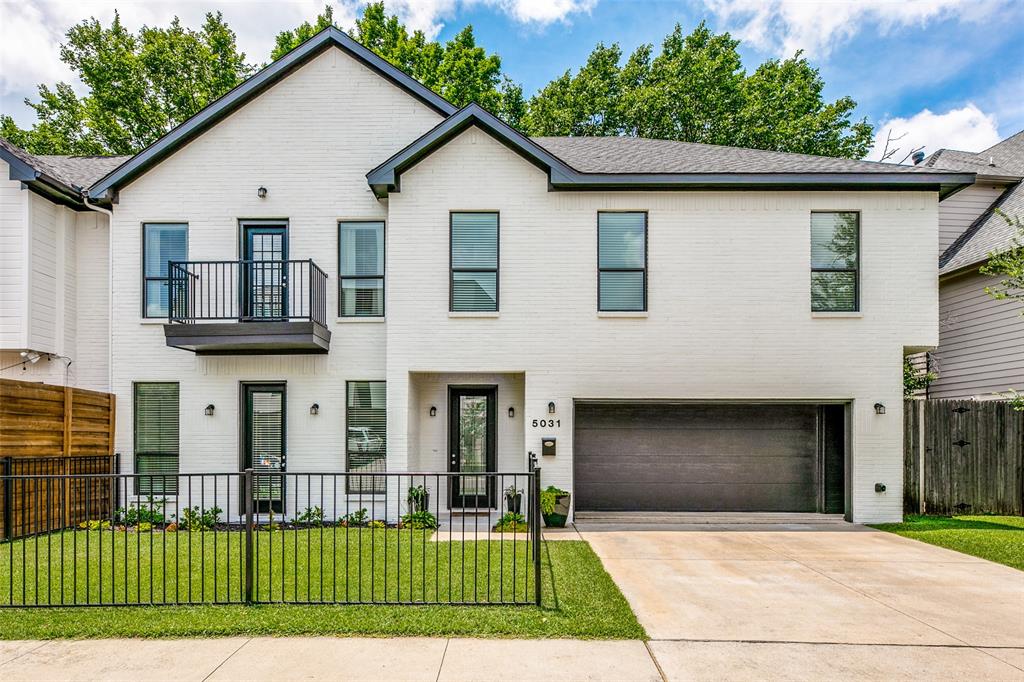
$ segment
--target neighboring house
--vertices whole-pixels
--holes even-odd
[[[117,442],[127,469],[138,472],[227,472],[249,467],[303,471],[524,471],[531,451],[539,454],[543,483],[570,489],[576,510],[829,511],[863,522],[899,520],[902,513],[902,357],[937,345],[937,268],[933,252],[918,247],[936,241],[940,199],[972,184],[975,174],[695,144],[626,138],[526,138],[475,105],[458,109],[335,29],[328,28],[90,186],[90,201],[111,207],[111,390],[118,395]],[[500,492],[467,478],[459,489],[431,491],[454,508],[496,506]],[[367,483],[345,491],[366,505],[382,491]],[[152,483],[139,493],[175,494]]]
[[[977,153],[943,149],[932,154],[922,163],[923,167],[976,173],[976,184],[942,201],[939,207],[939,270],[940,306],[939,347],[928,354],[928,366],[938,377],[928,388],[928,397],[992,399],[1004,396],[1012,389],[1024,392],[1024,309],[1017,303],[993,299],[984,289],[1000,279],[981,274],[978,269],[986,263],[988,254],[1010,248],[1015,231],[995,209],[1011,216],[1024,216],[1024,130],[987,149]]]
[[[34,156],[0,138],[0,369],[0,378],[36,381],[106,391],[109,386],[109,263],[108,216],[88,208],[82,190],[130,157]]]

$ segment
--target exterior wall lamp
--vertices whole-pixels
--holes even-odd
[[[874,410],[877,415],[885,415],[886,411],[885,405],[879,402],[874,404]]]
[[[429,410],[429,413],[430,417],[436,417],[437,413],[437,410],[436,406],[431,406]]]
[[[510,418],[514,418],[515,416],[515,408],[511,406],[508,409],[508,417]]]
[[[310,415],[315,416],[319,414],[319,404],[317,403],[313,403],[315,404],[312,404],[309,411],[310,411]]]
[[[553,401],[548,403],[548,413],[550,414],[554,414],[556,410],[556,406],[554,402]]]
[[[260,186],[257,191],[257,195],[259,199],[264,199],[268,196],[268,191],[266,187]]]
[[[215,406],[211,403],[206,406],[204,410],[204,414],[207,416],[213,416],[215,411]]]

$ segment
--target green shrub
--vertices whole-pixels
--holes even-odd
[[[216,506],[206,509],[202,509],[197,505],[190,508],[186,508],[182,510],[179,527],[186,530],[211,530],[219,521],[219,517],[223,510]]]
[[[430,511],[415,511],[407,514],[401,517],[402,527],[412,529],[437,529],[439,524],[436,517]]]
[[[368,527],[373,528],[386,528],[386,523],[382,520],[371,520],[367,525]]]
[[[324,522],[324,513],[321,507],[317,506],[312,507],[308,507],[295,519],[299,523],[318,526],[322,526]]]
[[[163,510],[166,503],[166,498],[156,499],[150,494],[144,503],[118,509],[115,516],[118,523],[128,526],[136,526],[143,523],[148,523],[152,525],[162,525],[165,521]]]
[[[557,498],[561,496],[568,495],[568,491],[563,490],[554,486],[550,485],[540,493],[540,500],[541,510],[543,514],[549,514],[553,513]]]
[[[366,508],[362,508],[357,511],[351,512],[341,517],[339,521],[342,525],[350,527],[357,527],[366,526],[368,522],[368,513]]]
[[[503,533],[508,532],[516,533],[517,532],[528,532],[529,528],[527,522],[522,514],[509,512],[505,514],[501,517],[493,528],[494,531]]]
[[[90,530],[108,529],[112,526],[109,520],[94,519],[80,522],[78,525],[79,529]]]

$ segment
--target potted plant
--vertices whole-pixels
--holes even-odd
[[[521,514],[522,491],[513,484],[507,487],[504,491],[504,495],[508,512],[512,514]]]
[[[427,489],[424,485],[418,485],[409,488],[407,497],[409,509],[413,512],[420,512],[429,510],[429,493]]]
[[[564,527],[568,517],[571,497],[569,492],[550,485],[540,493],[541,514],[547,527]]]

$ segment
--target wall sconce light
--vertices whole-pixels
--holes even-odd
[[[203,413],[207,416],[213,416],[215,411],[215,407],[214,404],[208,404],[205,408]]]
[[[258,198],[263,199],[267,198],[268,191],[266,187],[260,186],[257,191]]]
[[[554,402],[553,401],[548,403],[548,413],[550,414],[554,414],[556,410],[556,407]]]
[[[510,418],[514,418],[515,416],[515,408],[511,406],[508,409],[508,417]]]
[[[437,410],[436,406],[431,406],[429,410],[429,413],[430,417],[436,417],[437,413]]]
[[[315,416],[319,414],[319,403],[315,403],[311,405],[310,410],[310,415]]]
[[[885,405],[881,403],[875,403],[873,407],[876,414],[879,415],[885,415],[886,411]]]

